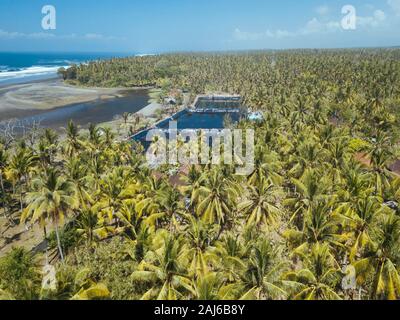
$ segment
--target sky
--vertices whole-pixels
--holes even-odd
[[[225,0],[39,0],[0,0],[0,51],[25,52],[29,51],[96,52],[113,52],[154,53],[184,51],[215,51],[261,49],[318,48],[400,46],[400,0]],[[41,12],[44,5],[52,5],[56,11],[56,30],[43,30],[42,20],[46,15]],[[348,29],[349,24],[342,25],[342,19],[353,11],[342,14],[342,8],[348,4],[355,9],[355,29]]]

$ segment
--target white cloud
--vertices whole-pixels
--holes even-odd
[[[388,0],[388,4],[396,14],[396,15],[400,16],[400,0]]]
[[[326,5],[323,5],[318,7],[315,10],[318,14],[322,16],[326,15],[330,12],[330,8]]]
[[[375,10],[372,16],[362,17],[357,17],[357,26],[366,27],[370,27],[374,28],[382,26],[386,19],[386,13],[381,10]]]
[[[339,31],[341,28],[340,22],[336,21],[325,21],[323,22],[318,19],[314,17],[313,19],[309,20],[305,26],[299,30],[297,32],[298,35],[305,35],[321,33],[321,34]]]
[[[284,38],[300,36],[304,36],[312,34],[332,32],[340,29],[340,22],[331,21],[326,23],[321,22],[316,18],[314,18],[307,22],[307,23],[304,27],[299,29],[295,31],[284,30],[280,29],[274,30],[268,30],[265,32],[256,32],[252,33],[250,32],[242,31],[237,27],[234,32],[234,37],[236,40],[247,41],[254,41],[262,39],[271,38],[275,38],[280,39]]]
[[[368,3],[369,4],[365,4],[365,8],[370,11],[374,10],[375,8],[376,7],[372,4]]]
[[[234,37],[236,40],[247,41],[253,41],[270,38],[274,38],[278,39],[290,37],[302,36],[306,36],[314,34],[325,34],[343,31],[340,20],[329,20],[322,18],[320,19],[315,17],[307,22],[305,26],[295,31],[283,30],[280,29],[276,30],[268,30],[265,32],[249,32],[243,31],[238,28],[235,29],[234,33]],[[378,28],[384,26],[387,19],[385,12],[381,10],[375,10],[371,16],[357,17],[357,28]]]
[[[36,33],[26,34],[25,37],[31,39],[44,39],[55,38],[56,36],[54,34],[50,33],[46,33],[42,32],[44,33]]]
[[[0,29],[0,39],[14,39],[18,38],[35,39],[43,39],[54,38],[55,36],[54,34],[50,33],[46,33],[42,32],[38,33],[29,33],[29,34],[17,32],[10,32],[3,30]]]
[[[0,29],[0,39],[12,39],[17,38],[22,36],[23,34],[16,32],[11,32],[5,31]]]
[[[295,33],[285,30],[277,30],[275,33],[275,37],[280,38],[291,37],[296,35]]]
[[[84,38],[94,40],[116,40],[119,38],[111,36],[107,36],[100,34],[92,33],[88,33],[84,35]]]
[[[102,39],[103,37],[102,35],[93,33],[89,33],[85,35],[85,38],[90,39]]]
[[[242,31],[238,28],[236,28],[234,32],[234,37],[236,40],[243,41],[253,41],[261,39],[265,36],[267,36],[267,34],[259,33],[254,33],[243,31]]]
[[[52,39],[61,39],[94,40],[119,40],[123,39],[111,36],[107,36],[100,34],[90,33],[83,35],[72,34],[66,35],[56,35],[52,33],[41,32],[37,33],[29,33],[11,32],[0,29],[0,39],[10,40],[11,39],[31,39],[35,40]]]

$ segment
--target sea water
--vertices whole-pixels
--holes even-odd
[[[85,63],[90,61],[108,59],[115,57],[121,57],[126,56],[129,54],[107,53],[37,53],[26,53],[0,52],[0,86],[29,82],[33,81],[49,79],[57,77],[57,70],[62,67],[67,67],[73,64]]]

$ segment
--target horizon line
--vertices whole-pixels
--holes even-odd
[[[282,48],[263,48],[241,49],[234,49],[196,50],[170,50],[154,52],[125,51],[78,51],[80,50],[75,51],[51,50],[47,51],[39,50],[22,50],[18,51],[12,50],[0,50],[0,54],[4,53],[19,54],[88,54],[118,54],[141,55],[155,55],[172,54],[195,53],[213,53],[236,52],[278,51],[308,50],[343,50],[366,49],[396,49],[400,48],[400,43],[399,45],[383,46],[365,46],[343,47],[304,47]]]

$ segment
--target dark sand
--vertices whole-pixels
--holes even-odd
[[[0,122],[12,119],[27,121],[39,120],[42,126],[57,129],[66,125],[69,120],[72,120],[79,125],[85,126],[91,123],[101,123],[111,121],[125,112],[135,113],[144,108],[148,103],[149,98],[146,90],[142,89],[138,90],[129,90],[121,88],[112,89],[102,88],[80,88],[66,85],[61,81],[57,79],[40,81],[23,84],[5,86],[0,88]]]

